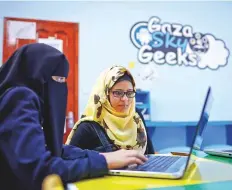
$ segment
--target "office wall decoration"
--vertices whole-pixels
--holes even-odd
[[[135,74],[136,78],[137,89],[138,88],[143,90],[147,90],[152,91],[153,88],[155,83],[159,78],[160,77],[156,68],[154,64],[145,64],[147,65],[142,65],[138,66],[137,73]]]
[[[230,52],[226,45],[225,41],[216,37],[213,33],[205,33],[194,31],[193,26],[176,23],[170,23],[162,20],[158,17],[154,16],[147,21],[142,21],[135,23],[132,27],[130,31],[130,38],[132,43],[138,50],[138,61],[142,64],[154,64],[159,65],[184,66],[193,68],[206,69],[216,70],[227,65]]]

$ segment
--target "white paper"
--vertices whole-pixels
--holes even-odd
[[[38,41],[39,43],[43,43],[51,46],[57,49],[62,52],[63,52],[63,40],[59,39],[51,38],[39,38]]]
[[[34,22],[16,21],[9,21],[7,22],[8,34],[8,40],[9,44],[14,44],[16,43],[16,39],[36,39],[36,23]]]

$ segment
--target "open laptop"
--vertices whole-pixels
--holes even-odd
[[[121,169],[117,169],[111,170],[109,171],[109,175],[134,176],[137,177],[165,178],[168,179],[179,179],[183,177],[188,167],[190,167],[194,161],[191,158],[193,148],[198,132],[198,130],[203,123],[203,121],[207,121],[209,117],[205,117],[207,111],[207,115],[209,115],[209,109],[208,109],[210,90],[211,92],[211,87],[209,87],[206,96],[201,113],[200,118],[194,132],[193,136],[193,140],[190,147],[189,151],[190,152],[185,155],[187,156],[169,155],[161,155],[157,154],[147,155],[148,159],[148,161],[141,165],[135,166],[131,166]]]
[[[220,148],[210,148],[208,149],[204,149],[203,151],[208,154],[213,155],[219,156],[230,157],[232,158],[232,147],[231,149],[227,148],[221,149],[223,148],[218,149]]]
[[[195,144],[194,143],[194,148],[200,150],[201,150],[208,154],[212,155],[228,157],[232,157],[232,148],[211,148],[203,149],[202,145],[203,139],[203,135],[206,129],[209,115],[209,109],[211,109],[211,107],[209,107],[206,109],[205,116],[205,120],[202,120],[202,124],[200,125],[199,126],[198,132]],[[209,106],[211,106],[214,99],[211,91],[210,90],[209,99]]]
[[[194,149],[198,150],[202,150],[203,151],[202,145],[203,139],[203,134],[206,128],[208,122],[210,110],[211,110],[214,99],[213,97],[211,88],[209,86],[208,93],[208,102],[205,108],[204,115],[200,121],[199,126],[198,131],[194,145]]]

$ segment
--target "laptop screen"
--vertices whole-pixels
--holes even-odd
[[[205,98],[201,113],[198,123],[195,128],[194,133],[193,140],[190,146],[190,150],[186,165],[185,170],[186,170],[193,154],[193,149],[200,149],[201,147],[202,142],[202,138],[201,136],[203,133],[205,126],[207,125],[210,113],[213,101],[212,93],[211,91],[211,87],[209,87]]]
[[[198,130],[196,139],[194,144],[194,148],[198,150],[200,150],[202,149],[202,145],[203,137],[202,137],[207,125],[210,113],[210,111],[212,107],[213,99],[214,101],[212,94],[211,87],[209,87],[208,90],[205,102],[202,111],[198,125]]]

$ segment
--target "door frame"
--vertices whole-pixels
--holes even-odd
[[[75,32],[74,33],[73,39],[75,47],[74,52],[74,57],[76,61],[73,61],[73,69],[74,67],[73,76],[74,74],[73,80],[75,81],[72,81],[74,86],[73,87],[74,89],[74,123],[77,119],[78,121],[78,111],[79,103],[78,98],[79,86],[79,82],[78,78],[79,70],[79,46],[79,23],[60,21],[47,20],[39,19],[34,19],[15,17],[4,17],[4,23],[3,40],[3,44],[2,63],[4,63],[5,62],[7,58],[6,51],[4,51],[4,48],[7,44],[8,35],[7,32],[7,22],[10,21],[16,21],[35,22],[45,22],[51,24],[51,25],[59,23],[60,24],[65,26],[66,25],[72,25],[73,28]],[[73,92],[69,92],[69,93],[73,93]]]

